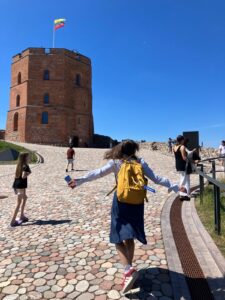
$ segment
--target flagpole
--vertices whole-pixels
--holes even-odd
[[[53,49],[55,45],[55,25],[53,23]]]
[[[64,26],[66,19],[62,19],[62,18],[60,19],[55,19],[53,25],[53,49],[55,46],[55,31],[59,28],[64,27]]]

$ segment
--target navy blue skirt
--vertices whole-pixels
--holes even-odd
[[[123,203],[118,201],[115,193],[114,195],[111,212],[111,223],[110,238],[110,242],[115,244],[120,243],[125,240],[136,239],[142,243],[147,244],[146,238],[144,230],[144,204],[134,205]]]

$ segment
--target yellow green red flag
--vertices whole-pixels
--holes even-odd
[[[66,19],[62,18],[60,19],[58,19],[54,20],[54,29],[56,30],[62,27],[64,27]]]

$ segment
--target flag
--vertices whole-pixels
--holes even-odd
[[[62,27],[64,27],[66,19],[60,18],[62,19],[58,19],[54,20],[54,29],[56,30]]]

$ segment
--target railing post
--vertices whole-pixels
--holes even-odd
[[[220,235],[221,231],[221,223],[220,208],[220,188],[218,187],[216,187],[216,202],[215,200],[216,208],[216,230],[218,235]]]
[[[218,222],[217,215],[217,192],[216,187],[213,183],[213,191],[214,207],[214,218],[215,230],[217,231]],[[212,163],[212,176],[215,180],[216,178],[216,173],[215,160],[213,160]]]
[[[200,201],[201,205],[203,203],[203,199],[204,187],[204,177],[200,175],[199,174],[200,188]],[[201,172],[203,172],[203,166],[201,163],[200,168]]]
[[[213,160],[212,163],[212,176],[215,180],[216,178],[216,169],[215,160]]]

